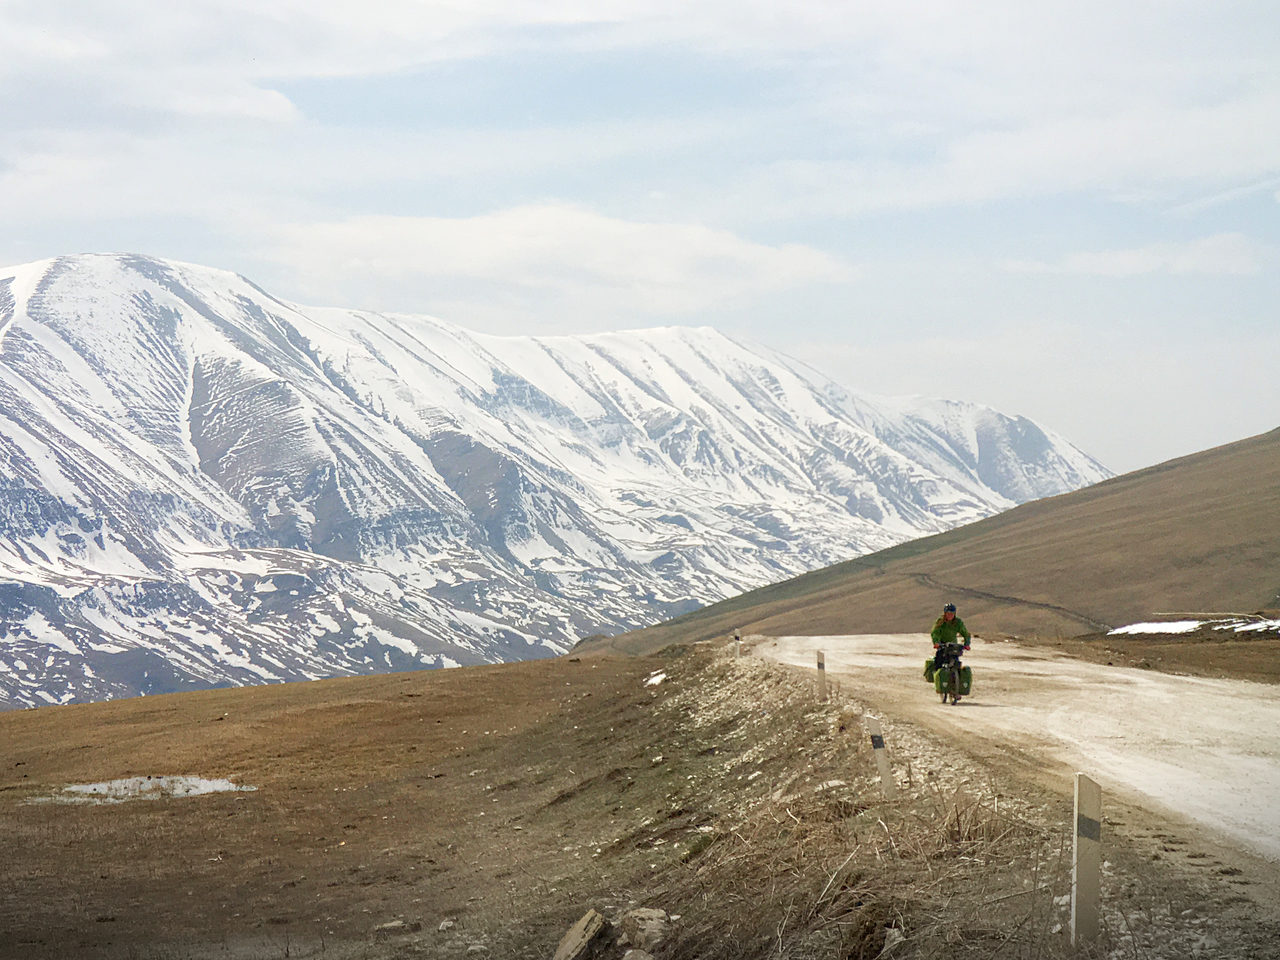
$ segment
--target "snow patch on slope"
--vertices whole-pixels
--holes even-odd
[[[20,705],[163,692],[221,683],[251,683],[554,655],[586,635],[637,628],[748,589],[1105,478],[1107,471],[1046,430],[971,404],[858,397],[779,355],[706,329],[667,328],[578,337],[497,337],[473,334],[433,318],[303,307],[283,303],[229,272],[136,256],[84,256],[0,271],[0,648],[0,704]]]

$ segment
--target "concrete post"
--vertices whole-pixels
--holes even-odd
[[[827,682],[825,663],[825,656],[823,651],[817,651],[817,658],[818,682],[818,696],[820,701],[824,702],[828,699]]]
[[[865,720],[865,725],[870,738],[882,788],[885,798],[891,800],[896,799],[897,794],[896,783],[893,778],[886,752],[881,722],[878,718],[867,716]]]
[[[1075,831],[1071,896],[1071,939],[1073,946],[1079,946],[1095,941],[1099,933],[1101,862],[1101,830],[1102,810],[1100,786],[1083,773],[1077,773],[1075,779]]]

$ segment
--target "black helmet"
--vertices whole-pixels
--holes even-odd
[[[956,604],[948,602],[944,606],[944,613],[948,612],[955,613],[956,611]]]

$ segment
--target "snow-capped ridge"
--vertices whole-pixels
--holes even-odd
[[[133,255],[89,255],[0,270],[0,610],[7,640],[0,654],[0,703],[32,704],[177,689],[553,655],[587,634],[633,629],[738,592],[1105,478],[1107,471],[1050,431],[975,405],[863,398],[815,376],[801,365],[708,328],[669,327],[568,337],[500,337],[474,333],[432,317],[289,305],[235,273]]]

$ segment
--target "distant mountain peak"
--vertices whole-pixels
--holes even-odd
[[[1108,471],[1064,440],[1026,420],[967,403],[859,397],[774,352],[742,343],[708,327],[671,327],[572,337],[495,337],[426,317],[290,305],[231,272],[135,255],[84,255],[0,270],[0,626],[0,702],[15,706],[180,689],[554,655],[585,634],[631,629],[772,581],[1104,479]]]

